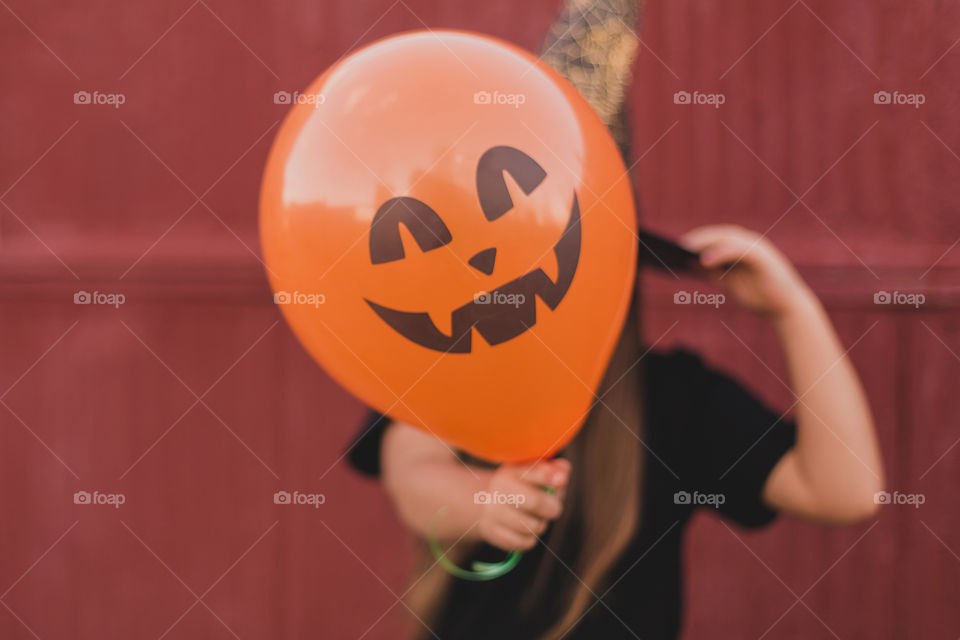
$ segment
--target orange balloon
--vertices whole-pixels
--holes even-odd
[[[265,170],[259,207],[262,251],[277,304],[304,347],[338,382],[376,410],[426,430],[470,454],[496,462],[520,462],[551,455],[573,438],[588,413],[624,322],[634,281],[637,244],[632,192],[621,157],[604,124],[572,85],[529,53],[489,37],[463,32],[410,32],[380,40],[341,60],[290,101],[293,105],[276,137]]]

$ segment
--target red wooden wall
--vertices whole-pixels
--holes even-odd
[[[0,3],[0,592],[0,638],[395,638],[411,544],[376,485],[352,476],[340,457],[362,408],[305,357],[273,307],[257,256],[256,209],[259,176],[273,131],[287,108],[273,103],[273,92],[297,90],[347,50],[390,33],[425,26],[477,29],[537,49],[558,1],[347,0],[234,3],[217,0],[64,3],[6,0]],[[954,392],[960,371],[960,247],[960,97],[960,5],[944,2],[673,0],[649,3],[632,99],[636,166],[647,225],[672,234],[705,222],[733,221],[770,233],[822,295],[867,385],[881,430],[891,490],[925,495],[922,507],[887,505],[873,523],[832,531],[785,521],[751,535],[704,517],[690,531],[687,637],[956,638],[960,633],[960,527],[955,490],[960,472],[960,396]],[[644,281],[645,330],[651,343],[690,345],[748,382],[773,404],[789,406],[783,364],[768,326],[736,309],[673,305],[673,292],[698,285],[655,276]],[[327,501],[318,508],[273,504],[275,491],[323,493]],[[877,290],[925,294],[921,308],[873,304]],[[676,90],[725,94],[722,107],[673,104]],[[921,107],[873,104],[879,90],[924,95]],[[73,304],[79,291],[124,295],[120,307]],[[122,506],[74,504],[77,491],[124,495]],[[123,94],[123,105],[74,103],[77,91]]]

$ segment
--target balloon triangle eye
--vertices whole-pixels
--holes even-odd
[[[403,223],[421,250],[425,252],[441,247],[452,241],[452,235],[444,222],[434,210],[422,201],[411,197],[396,197],[388,200],[378,209],[371,223],[369,239],[369,251],[372,264],[379,264],[402,259],[405,255],[399,225]]]
[[[483,154],[478,162],[476,173],[477,192],[482,210],[488,221],[493,221],[505,214],[514,206],[505,181],[504,172],[508,172],[525,194],[529,195],[546,177],[546,173],[542,167],[528,155],[518,149],[507,146],[497,146],[489,149]]]

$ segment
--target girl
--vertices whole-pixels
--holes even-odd
[[[527,552],[515,570],[489,583],[454,580],[426,555],[428,570],[418,573],[408,594],[418,636],[455,640],[676,638],[681,620],[681,542],[694,509],[711,509],[741,525],[755,527],[769,523],[778,511],[826,524],[851,524],[874,514],[874,494],[882,489],[883,472],[872,419],[861,385],[819,301],[782,254],[761,236],[735,226],[709,226],[690,231],[682,240],[734,300],[769,319],[784,350],[795,398],[795,424],[768,409],[735,381],[686,352],[650,353],[641,349],[635,300],[585,426],[558,458],[526,466],[504,465],[494,468],[458,454],[425,432],[374,414],[350,454],[355,468],[380,475],[402,521],[418,536],[436,535],[463,566],[474,560],[499,560],[507,549]],[[626,157],[630,157],[622,107],[638,43],[634,30],[639,18],[638,0],[567,0],[545,43],[541,57],[576,86],[608,126]],[[507,502],[474,500],[477,492],[507,494]]]
[[[684,529],[695,509],[712,509],[745,527],[767,525],[778,511],[825,524],[849,524],[870,517],[875,511],[874,494],[882,489],[882,465],[870,410],[856,374],[821,305],[787,259],[763,237],[735,226],[710,226],[692,230],[682,240],[734,301],[770,319],[783,349],[795,398],[795,424],[770,411],[735,381],[686,352],[644,353],[639,342],[636,308],[632,309],[585,426],[557,459],[526,465],[485,466],[456,453],[424,431],[375,415],[351,455],[354,467],[379,474],[403,522],[418,536],[437,535],[459,561],[503,558],[503,549],[527,552],[513,572],[490,582],[455,581],[436,566],[415,581],[410,604],[424,636],[444,639],[676,638],[681,618],[681,546]],[[480,491],[510,495],[511,501],[476,501],[473,496]]]

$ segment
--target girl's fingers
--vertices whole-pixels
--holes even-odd
[[[551,494],[539,489],[524,492],[525,499],[519,506],[519,510],[538,518],[550,520],[556,519],[561,514],[563,509],[561,500],[559,496],[555,494]]]
[[[712,235],[707,233],[704,228],[696,228],[684,234],[678,238],[678,244],[691,251],[699,253],[712,243]]]
[[[508,551],[516,550],[521,551],[526,551],[533,547],[537,542],[537,537],[530,533],[521,533],[503,524],[497,524],[492,527],[492,529],[487,537],[487,541],[495,546]]]
[[[496,523],[510,522],[518,533],[542,533],[545,529],[548,521],[556,519],[563,511],[563,498],[571,467],[569,462],[563,458],[535,463],[527,466],[516,466],[504,465],[498,470],[490,487],[491,492],[498,498],[494,504],[489,505],[488,514]]]
[[[559,458],[549,461],[536,463],[527,467],[518,467],[515,478],[523,482],[539,487],[547,486],[556,489],[565,486],[568,480],[571,467],[569,461]]]
[[[508,550],[526,550],[532,548],[548,527],[549,522],[559,517],[563,510],[562,500],[571,467],[567,460],[557,459],[537,463],[527,466],[502,465],[495,474],[489,489],[495,494],[505,494],[505,500],[498,499],[484,508],[481,529],[484,539],[495,546]],[[550,492],[543,490],[550,487]]]
[[[679,243],[692,251],[699,252],[704,250],[721,240],[744,233],[746,231],[733,225],[708,225],[695,228],[682,235],[679,239]]]
[[[556,490],[555,495],[562,506],[564,504],[566,495],[567,489],[566,487],[562,487]]]
[[[517,512],[509,517],[509,521],[504,523],[519,534],[541,536],[546,530],[548,525],[548,521],[517,509]]]
[[[721,241],[711,246],[702,252],[700,256],[700,260],[702,265],[707,268],[714,268],[733,263],[744,263],[749,264],[753,262],[751,251],[756,248],[744,242],[734,241]]]
[[[688,234],[692,239],[688,247],[700,253],[700,262],[706,269],[713,269],[727,265],[737,263],[756,265],[761,261],[761,254],[764,249],[763,239],[758,235],[738,229],[732,230],[726,227],[699,228]]]

